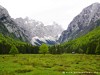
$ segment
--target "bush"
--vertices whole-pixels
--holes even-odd
[[[45,55],[48,51],[48,46],[46,44],[42,44],[39,49],[41,50],[39,52],[44,54]]]
[[[21,68],[17,70],[15,70],[15,72],[20,73],[24,73],[33,71],[33,67],[28,65],[28,66],[23,67],[25,68]]]
[[[62,72],[65,71],[65,67],[63,66],[57,66],[53,69],[56,71]]]

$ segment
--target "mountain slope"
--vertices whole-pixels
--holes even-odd
[[[100,26],[96,28],[87,34],[76,39],[65,43],[63,45],[67,51],[68,52],[69,51],[70,52],[74,51],[78,53],[79,53],[80,49],[82,49],[84,53],[95,54],[97,46],[99,46],[99,49],[100,47]],[[99,50],[99,55],[100,53],[100,49]]]
[[[55,53],[53,54],[58,53],[58,54],[63,53],[78,53],[93,54],[100,54],[100,26],[99,27],[96,28],[91,31],[85,35],[77,38],[78,39],[71,40],[67,42],[65,42],[59,45],[55,45],[51,47],[50,47],[49,51],[50,49],[50,53]],[[100,22],[99,20],[99,26],[100,24]]]
[[[23,29],[20,29],[17,25],[12,19],[9,15],[8,12],[4,7],[0,6],[0,33],[3,33],[1,34],[6,35],[14,38],[19,39],[23,41],[27,41],[28,42],[27,37],[26,34],[25,36],[22,30]]]
[[[67,30],[63,31],[58,41],[61,43],[69,40],[74,39],[80,36],[84,35],[95,28],[97,25],[98,24],[95,24],[96,21],[100,19],[100,4],[99,3],[95,3],[83,9],[83,11],[73,19],[73,20],[69,25]]]
[[[12,46],[14,46],[18,49],[19,53],[21,53],[26,54],[24,53],[28,54],[26,53],[33,53],[31,54],[36,53],[34,54],[39,53],[38,50],[39,52],[39,47],[37,46],[33,46],[30,44],[25,42],[19,41],[21,40],[16,40],[10,37],[4,35],[0,33],[0,54],[9,54],[9,50],[10,51]]]

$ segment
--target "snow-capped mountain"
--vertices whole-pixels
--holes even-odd
[[[25,30],[23,30],[19,27],[17,25],[12,19],[9,14],[8,12],[4,7],[0,6],[0,33],[2,33],[4,35],[9,36],[13,36],[13,38],[15,38],[19,39],[23,41],[27,41],[28,43],[27,36],[22,32]]]
[[[62,27],[55,22],[54,21],[52,25],[47,25],[45,26],[42,22],[33,20],[28,18],[27,16],[26,18],[22,19],[24,18],[17,18],[14,20],[20,28],[26,29],[25,30],[26,32],[24,34],[28,35],[28,39],[30,39],[30,40],[33,45],[37,45],[38,44],[39,45],[44,42],[45,43],[49,44],[53,44],[56,43],[56,37],[60,34],[61,34],[63,30]]]
[[[87,33],[96,27],[97,24],[95,24],[98,19],[99,21],[100,17],[100,3],[93,3],[93,4],[83,9],[83,11],[73,19],[73,20],[69,25],[67,29],[68,30],[63,31],[58,41],[61,43],[62,42],[68,41],[69,40],[74,39]]]

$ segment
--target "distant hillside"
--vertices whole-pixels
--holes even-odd
[[[52,48],[51,53],[54,52],[52,51],[56,49],[58,52],[58,53],[62,52],[61,53],[67,52],[65,53],[73,53],[71,52],[80,53],[94,54],[100,54],[100,26],[96,28],[87,34],[78,38],[74,40],[69,41],[62,44],[61,45],[53,46],[52,45],[51,50]]]

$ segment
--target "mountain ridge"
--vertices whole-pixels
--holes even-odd
[[[14,20],[20,28],[24,28],[26,32],[24,33],[28,35],[30,40],[33,45],[35,45],[35,43],[42,44],[40,43],[45,43],[49,44],[50,41],[50,45],[52,41],[52,44],[56,44],[56,37],[57,39],[59,34],[60,35],[63,30],[63,29],[60,25],[55,22],[52,23],[54,24],[48,25],[44,25],[42,22],[31,19],[30,20],[27,16],[26,18],[17,18]],[[50,39],[51,38],[53,39]]]
[[[1,26],[0,30],[2,30],[0,32],[4,34],[2,35],[13,36],[13,38],[19,39],[23,41],[28,41],[27,38],[27,36],[23,34],[23,32],[21,30],[14,21],[13,21],[8,12],[4,7],[0,6],[0,25],[1,23],[0,28]],[[5,33],[5,31],[6,31],[6,32]]]
[[[87,33],[96,27],[95,23],[94,25],[95,21],[96,21],[100,19],[100,3],[94,3],[88,6],[89,7],[84,8],[80,14],[75,17],[74,18],[68,26],[67,30],[63,31],[58,41],[58,42],[63,43],[61,42],[66,42],[66,41],[74,39]]]

